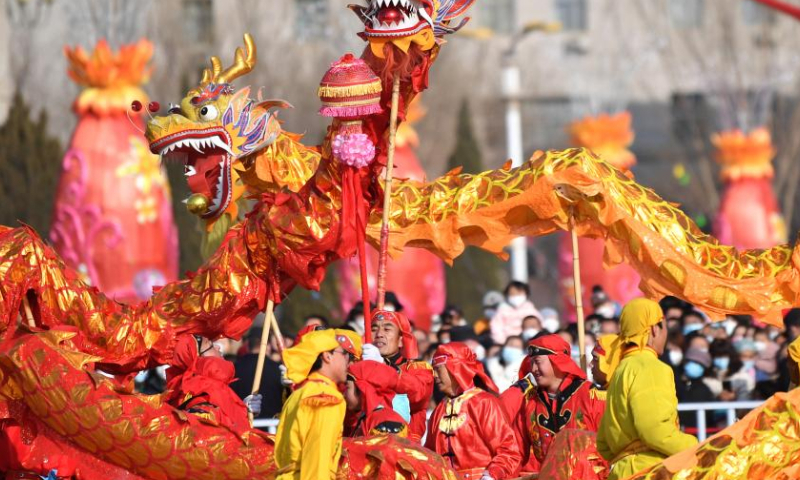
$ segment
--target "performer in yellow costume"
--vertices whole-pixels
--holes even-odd
[[[657,358],[663,353],[667,337],[667,329],[660,306],[656,302],[646,299],[635,299],[624,307],[620,320],[621,326],[620,339],[624,347],[623,358],[613,375],[608,388],[606,408],[600,423],[597,442],[599,452],[611,465],[609,480],[623,479],[697,443],[696,438],[680,431],[677,414],[677,401],[673,373],[670,367]]]
[[[282,410],[276,438],[275,461],[278,468],[277,480],[319,480],[335,478],[341,453],[343,424],[346,406],[337,384],[346,382],[349,362],[361,355],[361,340],[354,332],[336,329],[316,331],[305,335],[299,343],[282,354],[287,370],[287,375],[298,387],[287,400]]]

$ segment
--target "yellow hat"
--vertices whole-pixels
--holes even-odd
[[[637,298],[627,303],[622,310],[620,317],[620,339],[623,344],[632,343],[641,347],[645,347],[649,338],[649,328],[660,323],[663,318],[663,312],[660,306],[657,302],[644,298]]]
[[[789,345],[788,350],[788,355],[800,366],[800,336]]]
[[[311,368],[320,354],[341,347],[359,359],[361,355],[361,339],[354,331],[338,329],[328,329],[311,332],[303,336],[300,342],[283,352],[283,361],[287,368],[287,376],[292,382],[299,383],[303,381],[309,376]]]
[[[619,336],[615,334],[608,334],[599,337],[593,350],[593,354],[597,359],[599,370],[604,373],[609,382],[621,359],[621,355],[622,351]]]

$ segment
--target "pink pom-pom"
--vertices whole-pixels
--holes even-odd
[[[375,146],[366,134],[359,133],[353,134],[338,134],[334,139],[332,145],[332,149],[334,157],[347,165],[359,168],[369,165],[375,157]]]

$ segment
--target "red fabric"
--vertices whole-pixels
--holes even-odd
[[[523,359],[519,371],[518,376],[519,381],[527,375],[527,374],[531,372],[532,357],[526,355]]]
[[[525,395],[517,388],[508,388],[500,397],[502,404],[512,423],[523,457],[520,472],[525,473],[538,473],[542,462],[547,454],[556,434],[567,427],[597,432],[605,407],[605,402],[592,393],[590,382],[569,375],[561,384],[558,395],[560,400],[552,401],[545,392],[535,388]]]
[[[388,321],[398,327],[404,344],[401,348],[401,355],[406,359],[413,360],[419,358],[418,346],[409,321],[403,313],[383,310],[376,310],[371,317],[371,322],[377,320]]]
[[[518,470],[520,459],[519,446],[498,398],[492,394],[476,387],[455,398],[448,398],[439,403],[430,418],[425,446],[442,456],[449,465],[457,471],[476,469],[487,469],[494,479],[513,478]]]
[[[596,433],[584,430],[564,429],[556,435],[550,450],[542,466],[539,477],[551,480],[605,480],[609,473],[609,466],[597,450],[596,443]]]
[[[466,344],[459,342],[452,342],[438,347],[433,356],[433,366],[443,364],[452,378],[454,379],[462,393],[474,387],[475,385],[474,380],[476,376],[480,378],[488,389],[495,393],[498,393],[498,388],[492,380],[485,372],[482,363],[478,361],[474,353]]]
[[[409,424],[409,439],[420,442],[426,430],[426,414],[428,405],[433,394],[434,380],[432,369],[427,362],[417,361],[409,361],[399,356],[394,366],[400,371],[397,383],[397,393],[404,394],[408,396],[411,413],[411,420]]]
[[[385,364],[373,361],[362,361],[351,365],[349,369],[350,376],[354,378],[356,387],[361,394],[362,404],[362,409],[360,417],[365,417],[353,435],[368,436],[373,429],[381,423],[388,421],[406,424],[405,420],[392,409],[392,401],[396,393],[398,375],[395,369]]]
[[[250,428],[246,406],[228,385],[234,381],[235,368],[232,363],[220,357],[199,357],[195,338],[191,335],[181,335],[177,342],[172,364],[167,371],[167,402],[176,408],[193,409],[213,415],[218,422],[235,433],[241,434]]]
[[[528,344],[530,353],[531,347],[545,349],[555,352],[547,355],[557,372],[578,377],[584,380],[586,379],[586,373],[571,359],[571,346],[561,337],[555,334],[551,334],[532,339]]]

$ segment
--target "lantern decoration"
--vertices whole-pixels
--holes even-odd
[[[714,224],[714,233],[722,243],[733,245],[740,249],[769,248],[787,241],[787,230],[772,187],[772,180],[774,173],[772,162],[775,152],[769,131],[763,127],[752,130],[748,135],[739,130],[721,132],[712,136],[712,143],[716,150],[715,158],[721,167],[721,177],[724,184],[724,190],[718,214]]]
[[[55,201],[53,222],[50,233],[51,242],[68,264],[79,271],[86,282],[101,289],[117,301],[131,301],[151,297],[154,288],[176,279],[178,266],[177,230],[173,220],[169,185],[158,156],[151,153],[143,134],[144,126],[143,116],[157,112],[161,106],[156,102],[149,102],[141,87],[149,78],[151,69],[148,65],[153,52],[153,45],[145,40],[121,47],[118,52],[113,52],[106,41],[100,40],[93,52],[88,53],[81,48],[65,48],[70,78],[83,88],[73,106],[78,122],[65,155]]]

